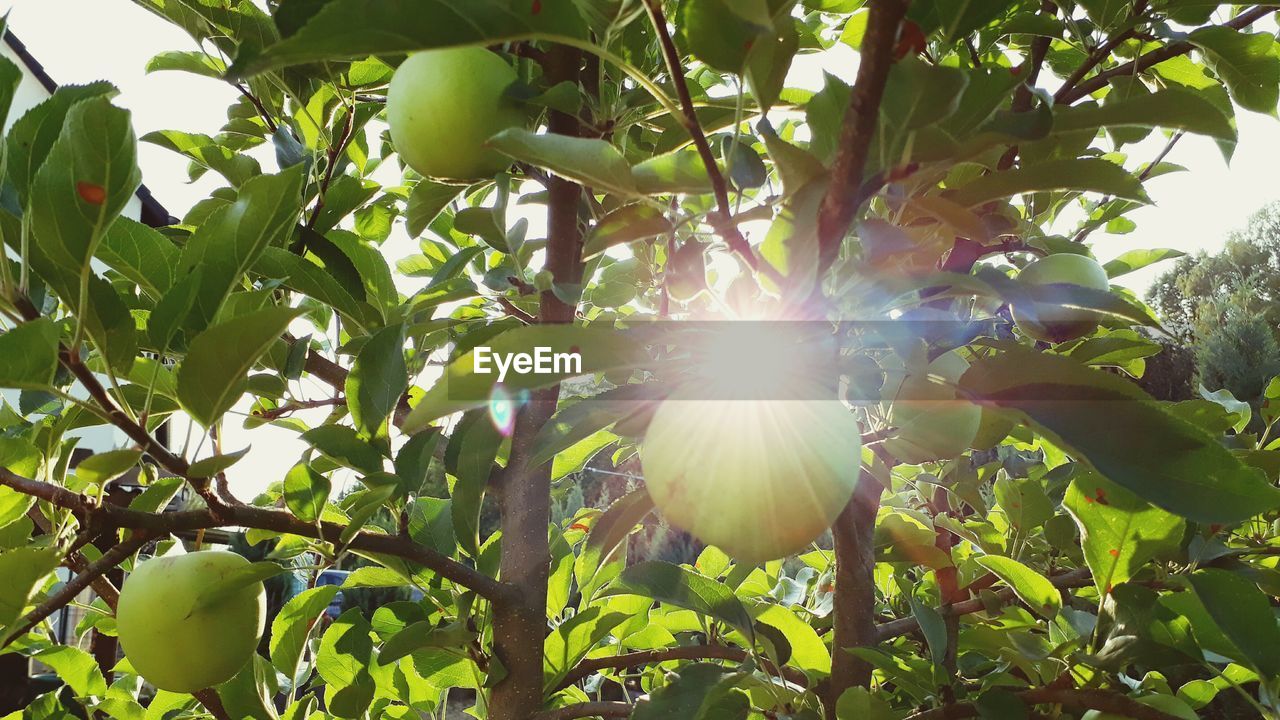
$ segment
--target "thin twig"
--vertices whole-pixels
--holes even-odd
[[[751,657],[750,653],[740,648],[724,645],[705,644],[633,652],[617,655],[585,659],[572,669],[558,685],[557,689],[566,688],[602,670],[609,669],[621,669],[676,660],[692,660],[717,659],[743,662]],[[779,668],[768,662],[764,669],[770,674],[802,687],[807,685],[807,677],[797,669],[786,667]]]
[[[698,120],[693,102],[687,87],[678,50],[667,26],[667,22],[658,0],[643,0],[657,35],[672,82],[675,87],[682,111],[679,119],[692,138],[694,145],[706,168],[717,204],[718,212],[710,218],[712,225],[735,253],[755,271],[769,266],[761,266],[753,250],[732,219],[733,213],[728,194],[728,187],[704,132]]]
[[[170,533],[230,526],[268,530],[339,543],[347,527],[333,522],[307,523],[285,511],[244,505],[225,505],[216,512],[212,508],[189,511],[149,513],[109,504],[98,506],[86,497],[52,484],[24,478],[0,467],[0,485],[70,510],[87,526],[141,530],[157,533]],[[511,592],[507,586],[481,572],[421,544],[392,535],[362,531],[345,543],[348,548],[398,557],[419,564],[449,580],[495,602],[507,601]]]
[[[242,85],[238,83],[232,83],[235,88],[246,98],[248,99],[258,112],[270,131],[274,133],[278,131],[277,125],[261,101],[255,95]]]
[[[1075,710],[1091,710],[1118,715],[1135,720],[1179,720],[1175,716],[1116,692],[1104,690],[1047,687],[1023,691],[1017,695],[1027,706],[1046,704],[1059,705]],[[977,707],[970,703],[958,703],[910,715],[905,720],[959,720],[980,716]]]
[[[312,230],[316,227],[319,217],[325,206],[325,196],[333,180],[339,157],[345,150],[354,133],[355,115],[353,106],[346,108],[347,116],[342,133],[338,141],[332,144],[328,150],[325,172],[318,190],[316,203],[306,225],[307,229]]]
[[[873,136],[877,128],[881,101],[893,60],[893,53],[899,27],[909,5],[909,0],[872,0],[861,50],[859,68],[844,119],[838,152],[832,167],[831,181],[818,215],[819,276],[833,264],[838,255],[841,243],[860,206],[860,190]]]
[[[345,397],[335,397],[315,400],[290,402],[272,409],[252,412],[252,416],[256,418],[272,420],[303,410],[346,405],[347,401]]]
[[[1058,104],[1069,104],[1105,87],[1112,77],[1135,75],[1157,64],[1178,56],[1190,53],[1195,47],[1192,43],[1185,41],[1178,41],[1144,54],[1129,62],[1100,72],[1066,91],[1060,91],[1055,100]],[[1241,30],[1280,8],[1259,6],[1245,11],[1220,26]]]

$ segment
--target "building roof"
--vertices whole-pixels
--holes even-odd
[[[19,58],[34,78],[51,94],[57,90],[58,84],[11,30],[5,30],[3,36],[4,41]],[[135,193],[141,203],[140,221],[152,227],[164,227],[178,222],[154,196],[144,183]]]

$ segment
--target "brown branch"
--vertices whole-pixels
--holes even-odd
[[[879,109],[893,60],[894,49],[900,24],[909,5],[909,0],[871,0],[866,33],[862,43],[857,77],[844,118],[838,152],[832,167],[831,180],[818,215],[819,275],[823,273],[835,262],[843,239],[861,204],[859,194],[872,140],[878,125]]]
[[[148,533],[136,533],[129,539],[124,541],[110,549],[99,558],[79,571],[60,589],[41,603],[23,619],[22,623],[0,644],[1,649],[24,635],[53,613],[67,604],[106,573],[114,568],[152,539]]]
[[[1034,99],[1033,89],[1046,59],[1052,38],[1045,36],[1037,36],[1032,42],[1030,56],[1015,72],[1025,76],[1015,92],[1011,106],[1011,110],[1016,113],[1025,112],[1031,109]],[[1008,148],[997,163],[998,170],[1006,170],[1012,167],[1018,155],[1019,150],[1017,145]],[[1050,0],[1042,0],[1041,13],[1050,17],[1055,16],[1058,11],[1057,5]]]
[[[831,675],[824,699],[827,720],[835,720],[838,699],[847,690],[854,687],[869,687],[872,670],[870,664],[848,651],[855,648],[871,646],[878,641],[875,612],[876,588],[874,576],[875,554],[873,543],[874,526],[884,487],[869,471],[861,469],[852,498],[837,518],[832,529],[835,553],[835,590],[833,628],[833,662]]]
[[[752,249],[732,219],[732,206],[729,199],[727,184],[715,159],[713,152],[697,118],[695,107],[687,86],[679,52],[671,35],[659,0],[644,0],[644,4],[657,34],[669,74],[676,91],[683,113],[679,120],[689,133],[707,171],[717,203],[718,211],[711,219],[711,223],[733,251],[737,254],[754,270],[760,270],[761,266]]]
[[[192,694],[209,712],[216,720],[234,720],[225,708],[217,691],[212,688],[209,688],[192,693]]]
[[[1047,704],[1059,705],[1075,710],[1091,710],[1118,715],[1135,720],[1177,720],[1177,717],[1118,693],[1106,690],[1045,687],[1019,693],[1018,697],[1029,706]],[[909,715],[905,720],[959,720],[980,716],[977,707],[970,703],[958,703]]]
[[[238,83],[232,83],[235,88],[246,98],[250,101],[264,121],[269,130],[273,133],[278,132],[278,127],[263,103],[255,95],[242,85]]]
[[[881,624],[876,627],[877,642],[884,642],[919,630],[918,620],[912,616]],[[1060,589],[1066,589],[1090,586],[1093,581],[1088,569],[1077,569],[1050,578],[1051,584]],[[980,599],[971,599],[938,608],[938,612],[944,617],[966,615],[984,610],[987,605]],[[1017,598],[1012,589],[1004,588],[995,593],[996,597],[1003,602],[1009,602]]]
[[[1054,95],[1055,104],[1060,102],[1061,98],[1079,83],[1100,63],[1109,58],[1112,52],[1124,42],[1137,34],[1135,27],[1131,27],[1126,30],[1115,35],[1093,49],[1082,64],[1076,68]],[[1138,21],[1135,17],[1134,22]]]
[[[510,300],[503,296],[498,296],[497,300],[499,304],[508,315],[515,318],[526,325],[532,325],[538,322],[536,318],[518,307]]]
[[[303,410],[346,405],[346,397],[336,397],[315,400],[291,402],[272,409],[252,412],[253,417],[262,419],[273,420]]]
[[[307,523],[284,511],[245,505],[225,506],[216,512],[211,509],[173,512],[149,513],[113,505],[96,506],[88,498],[55,485],[21,477],[0,467],[0,485],[72,511],[87,526],[141,530],[157,533],[169,533],[232,526],[267,530],[339,543],[346,527],[332,522]],[[423,566],[451,581],[496,602],[506,601],[510,594],[508,588],[497,580],[425,546],[398,536],[362,531],[344,545],[352,549],[401,558]]]
[[[1191,52],[1195,46],[1188,41],[1178,41],[1144,54],[1133,60],[1118,66],[1102,71],[1073,87],[1061,89],[1055,99],[1058,104],[1069,104],[1105,87],[1112,77],[1134,75],[1166,60]],[[1241,30],[1280,8],[1258,6],[1245,11],[1220,26]]]
[[[1137,176],[1139,182],[1146,181],[1157,167],[1171,152],[1184,135],[1185,131],[1179,130],[1172,135],[1163,148],[1157,155]],[[1095,223],[1080,229],[1072,239],[1074,242],[1081,243],[1095,230],[1100,227],[1101,223]],[[1108,196],[1097,203],[1096,207],[1101,207],[1115,198],[1112,196]]]
[[[346,121],[341,135],[337,142],[331,145],[327,153],[327,162],[324,175],[318,189],[317,200],[306,225],[307,229],[314,230],[318,221],[319,217],[325,206],[325,197],[334,177],[338,158],[346,148],[354,133],[355,117],[354,107],[348,107]]]
[[[539,712],[531,716],[531,720],[575,720],[579,718],[602,717],[612,717],[623,718],[630,717],[634,708],[631,704],[623,702],[600,701],[575,704],[556,709]]]
[[[566,688],[602,670],[628,668],[676,660],[691,660],[718,659],[744,662],[752,656],[741,648],[723,645],[691,645],[663,649],[640,651],[611,656],[585,659],[569,672],[556,688],[558,690]],[[779,668],[766,661],[765,669],[769,674],[800,686],[807,686],[807,677],[799,670],[788,667]]]

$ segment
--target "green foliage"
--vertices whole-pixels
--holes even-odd
[[[140,139],[181,157],[213,190],[171,227],[151,228],[121,216],[139,182],[136,136],[109,83],[65,88],[15,120],[3,141],[0,387],[21,393],[0,403],[0,639],[55,671],[65,688],[32,698],[22,717],[157,718],[200,713],[213,694],[150,693],[127,664],[99,668],[86,643],[55,644],[38,614],[69,600],[54,569],[94,564],[101,542],[236,528],[235,548],[255,562],[201,598],[266,581],[273,613],[260,653],[215,692],[231,717],[452,718],[464,696],[472,716],[525,720],[544,710],[625,697],[568,713],[690,719],[1082,716],[1087,710],[1215,714],[1238,702],[1254,717],[1280,713],[1275,561],[1280,508],[1278,319],[1280,206],[1265,209],[1213,256],[1130,246],[1105,266],[1111,289],[1031,283],[1018,272],[1041,255],[1091,255],[1090,232],[1131,230],[1151,179],[1177,166],[1140,155],[1138,141],[1189,132],[1234,150],[1237,108],[1274,114],[1280,79],[1276,37],[1252,26],[1273,9],[1194,2],[911,2],[904,22],[881,22],[897,3],[847,0],[283,0],[271,3],[135,0],[193,40],[153,58],[146,68],[230,81],[241,90],[216,133],[161,129]],[[753,565],[701,544],[655,511],[639,462],[650,418],[675,390],[764,391],[791,378],[825,389],[840,387],[863,436],[859,488],[835,527],[798,555]],[[531,121],[486,140],[510,166],[464,187],[420,177],[394,151],[384,116],[388,81],[408,53],[456,46],[486,46],[520,78],[503,92]],[[935,460],[895,456],[905,376],[924,397],[1010,429],[993,449],[952,448]],[[803,320],[819,330],[800,343],[698,348],[707,324],[728,320]],[[886,84],[883,102],[831,75],[817,93],[791,86],[797,68],[837,45]],[[1038,344],[1010,321],[1010,308],[1066,307],[1087,317],[1078,340]],[[795,453],[766,428],[746,438],[707,431],[714,442],[672,453],[687,474],[714,454]],[[581,355],[582,370],[484,372],[477,358],[544,349]],[[98,508],[99,493],[136,469],[147,486],[128,508]],[[71,467],[80,431],[110,431],[127,438]],[[1144,305],[1125,285],[1135,271],[1174,260]],[[173,413],[195,421],[190,442],[159,443],[155,429]],[[769,535],[803,523],[770,513],[744,520],[741,533]],[[310,583],[328,567],[350,570],[336,620],[326,613],[340,589]],[[753,363],[781,350],[802,360],[803,370],[758,369]],[[0,59],[0,118],[21,73]],[[725,516],[744,499],[729,492],[691,513]],[[82,626],[111,632],[109,592]],[[806,478],[790,478],[760,505],[807,491]],[[182,486],[194,496],[181,513],[162,512]],[[244,478],[257,479],[257,499],[229,496]],[[946,356],[970,367],[948,375],[930,364]],[[1193,395],[1191,354],[1209,391]],[[282,475],[255,478],[267,457]]]

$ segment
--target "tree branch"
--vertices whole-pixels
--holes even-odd
[[[0,467],[0,485],[72,511],[87,525],[148,531],[152,533],[170,533],[230,526],[260,529],[340,543],[346,527],[332,522],[307,523],[284,511],[245,505],[226,506],[216,512],[211,509],[160,513],[148,513],[113,505],[96,506],[88,498],[55,485],[21,477]],[[400,536],[361,531],[344,545],[352,549],[397,557],[424,566],[447,579],[497,603],[509,599],[510,591],[503,583],[434,550]]]
[[[601,701],[575,704],[561,708],[539,712],[533,715],[531,720],[575,720],[579,718],[602,717],[610,717],[625,718],[630,716],[634,708],[630,703]]]
[[[657,34],[669,74],[676,91],[683,113],[679,120],[692,137],[693,143],[707,171],[717,203],[718,211],[711,223],[733,251],[739,255],[753,270],[760,270],[761,266],[752,249],[732,219],[732,206],[729,199],[727,184],[715,159],[713,152],[697,118],[696,111],[686,83],[679,52],[669,31],[659,0],[644,0],[644,4]]]
[[[722,645],[690,645],[663,649],[639,651],[617,655],[585,659],[569,672],[556,689],[564,689],[602,670],[628,668],[676,660],[721,659],[742,662],[751,657],[747,651],[737,647]],[[797,669],[786,667],[778,668],[767,662],[765,670],[770,674],[797,685],[806,686],[808,682],[807,677]]]
[[[1105,690],[1059,688],[1047,687],[1022,692],[1017,695],[1028,705],[1054,704],[1077,710],[1094,710],[1105,713],[1110,713],[1135,720],[1178,720],[1177,717],[1118,693]],[[905,720],[959,720],[980,716],[977,707],[970,703],[958,703],[909,715]]]
[[[912,616],[881,624],[876,627],[877,642],[884,642],[919,630],[918,620]],[[1092,584],[1092,576],[1088,570],[1082,568],[1054,576],[1049,580],[1056,588],[1063,589],[1085,587]],[[982,611],[987,607],[981,599],[971,599],[949,605],[944,605],[936,610],[944,617],[964,615]],[[1014,600],[1016,596],[1011,588],[1003,588],[995,593],[1002,602],[1009,602]]]
[[[59,590],[48,598],[27,615],[19,626],[9,634],[0,647],[6,647],[15,640],[21,637],[53,613],[70,602],[99,578],[139,550],[143,546],[153,538],[149,533],[135,533],[133,537],[116,545],[91,564],[79,571]]]
[[[832,167],[831,180],[818,215],[819,273],[825,272],[835,261],[843,239],[861,204],[859,194],[872,139],[877,129],[880,105],[893,59],[893,54],[899,27],[909,5],[909,0],[871,0],[866,32],[862,42],[858,72],[844,119],[838,152]]]
[[[1144,54],[1131,61],[1099,73],[1073,87],[1065,86],[1055,95],[1055,102],[1059,104],[1069,104],[1105,87],[1112,77],[1135,75],[1163,61],[1191,52],[1195,46],[1188,41],[1178,41]],[[1220,26],[1236,29],[1242,29],[1280,8],[1257,6],[1241,13]]]

